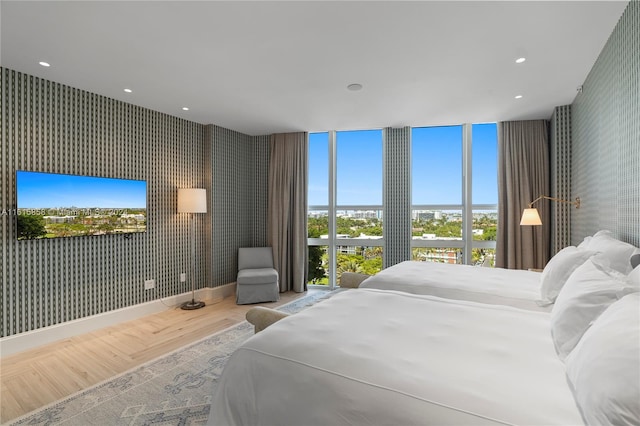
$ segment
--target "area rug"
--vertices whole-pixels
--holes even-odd
[[[12,421],[10,425],[152,425],[202,425],[206,423],[209,412],[212,393],[226,361],[233,351],[253,334],[253,326],[245,321],[234,326],[142,365],[120,375],[28,414]],[[277,309],[289,313],[295,313],[341,290],[329,291],[315,291]]]

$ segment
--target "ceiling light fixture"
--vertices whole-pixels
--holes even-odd
[[[187,107],[182,107],[182,110],[187,111],[189,111],[189,108]]]
[[[128,93],[132,93],[132,90],[128,88],[126,88],[125,87],[124,92]]]
[[[517,95],[516,94],[515,99],[520,99],[524,96],[520,95]]]
[[[44,61],[40,61],[39,64],[40,65],[44,67],[50,67],[50,64],[49,63]]]
[[[524,57],[520,57],[514,61],[519,64],[525,62],[526,60],[526,58]]]
[[[362,84],[356,83],[352,83],[347,86],[347,89],[351,91],[358,91],[362,89],[363,88]]]

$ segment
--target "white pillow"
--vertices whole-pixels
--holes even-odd
[[[587,261],[573,272],[560,292],[551,313],[551,334],[560,359],[564,359],[572,350],[593,321],[611,304],[620,298],[627,286],[626,276],[597,264],[592,259]]]
[[[629,287],[635,291],[640,291],[640,266],[637,266],[629,273],[626,280]]]
[[[562,287],[573,271],[582,264],[595,253],[588,250],[579,250],[573,246],[568,246],[560,251],[548,262],[543,271],[541,277],[541,299],[540,304],[544,305],[553,304]]]
[[[632,269],[630,261],[631,256],[636,252],[636,247],[628,243],[619,240],[613,237],[610,231],[600,231],[591,238],[586,248],[590,251],[599,252],[597,256],[600,259],[607,262],[609,267],[625,274],[629,273]]]
[[[582,249],[583,250],[588,249],[588,247],[592,238],[591,236],[588,236],[584,238],[584,239],[577,247],[578,249]]]
[[[640,293],[633,293],[612,304],[592,325],[566,360],[567,376],[572,388],[576,402],[586,423],[591,424],[636,425],[640,423]]]

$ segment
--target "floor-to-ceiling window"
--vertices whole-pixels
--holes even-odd
[[[455,126],[412,128],[411,138],[412,260],[493,265],[497,219],[497,136],[495,124],[466,124]],[[382,268],[382,256],[385,244],[383,237],[383,133],[381,130],[333,131],[309,134],[308,231],[309,255],[309,284],[334,286],[339,282],[340,275],[346,271],[374,274]],[[406,188],[386,188],[408,192]]]
[[[463,126],[447,126],[443,127],[435,127],[413,128],[411,133],[412,218],[412,260],[448,263],[463,263],[464,244],[463,239],[463,176],[462,172],[463,146]]]
[[[329,243],[329,180],[330,172],[329,167],[332,163],[329,159],[330,155],[329,132],[309,133],[308,170],[308,250],[309,267],[308,272],[308,283],[314,285],[329,285],[328,263]]]
[[[412,260],[451,263],[482,264],[492,267],[495,250],[495,235],[497,223],[497,135],[495,123],[435,127],[413,128],[411,136],[412,148]]]
[[[309,284],[323,285],[338,282],[343,272],[358,272],[372,274],[382,270],[383,230],[382,206],[382,130],[364,130],[311,133],[309,139],[309,190],[308,194],[309,278]]]
[[[472,163],[472,213],[473,221],[472,264],[483,264],[487,266],[494,266],[498,212],[497,211],[498,200],[497,167],[497,128],[495,123],[472,125]]]

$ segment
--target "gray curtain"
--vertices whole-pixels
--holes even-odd
[[[268,190],[268,237],[269,243],[273,249],[275,267],[279,272],[281,292],[292,290],[296,292],[306,291],[308,259],[307,238],[307,168],[308,146],[307,140],[308,133],[298,133],[276,134],[271,136],[270,145],[269,183]]]
[[[538,208],[543,226],[520,226],[519,222],[524,208],[541,195],[549,195],[549,122],[545,120],[504,122],[498,123],[498,221],[496,249],[496,266],[511,269],[543,268],[549,258],[550,234],[550,209],[548,200],[540,200],[533,207]]]

